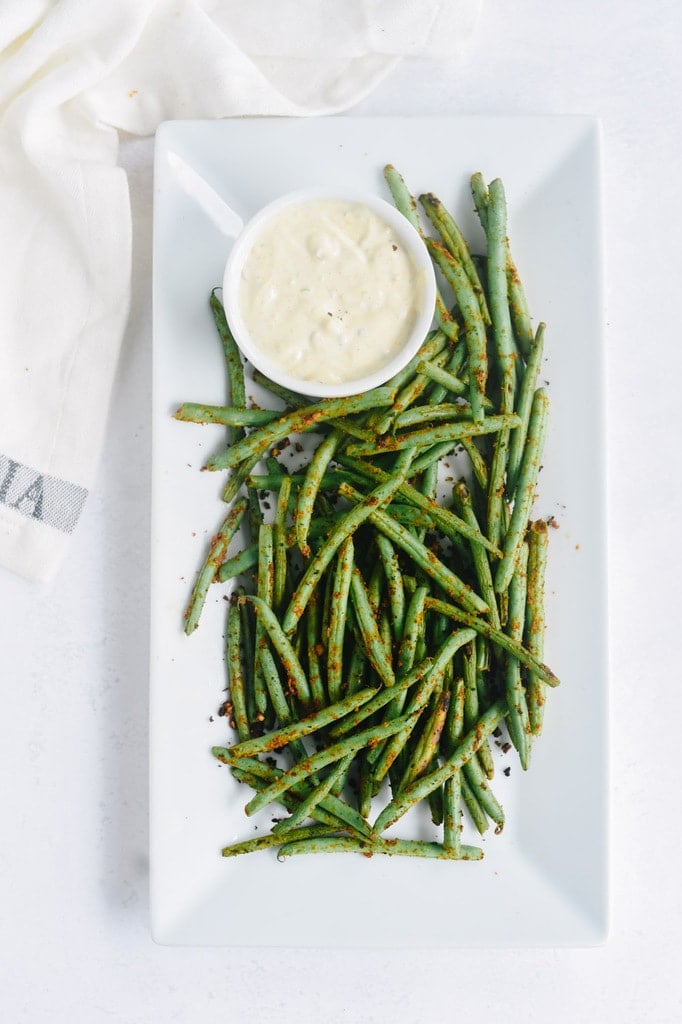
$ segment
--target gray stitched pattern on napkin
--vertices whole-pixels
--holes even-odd
[[[46,474],[21,464],[6,456],[0,454],[0,503],[12,508],[29,518],[36,519],[65,533],[71,533],[75,526],[87,495],[87,489],[70,482]]]

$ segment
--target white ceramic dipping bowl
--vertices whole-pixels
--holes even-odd
[[[305,395],[319,397],[341,397],[365,392],[384,383],[404,367],[417,352],[432,325],[435,304],[436,284],[432,261],[419,234],[398,210],[382,198],[350,189],[334,187],[313,187],[289,193],[264,207],[246,224],[234,243],[226,265],[223,283],[223,301],[229,326],[242,353],[256,368],[280,385]],[[243,269],[253,244],[269,222],[289,206],[317,200],[336,200],[362,204],[390,225],[411,257],[415,269],[418,302],[413,327],[401,348],[382,365],[367,374],[339,382],[327,383],[297,376],[295,372],[289,372],[252,340],[240,308],[240,285]]]

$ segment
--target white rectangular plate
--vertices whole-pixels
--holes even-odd
[[[606,938],[608,913],[607,662],[599,128],[585,118],[351,118],[167,123],[158,131],[155,168],[151,714],[151,913],[154,938],[165,944],[352,946],[546,946],[598,944]],[[523,774],[514,755],[502,755],[493,787],[508,816],[502,835],[485,834],[483,862],[459,863],[379,856],[328,855],[293,858],[281,864],[272,851],[224,860],[221,847],[267,830],[277,807],[254,821],[242,813],[248,794],[212,756],[211,746],[229,742],[227,721],[216,714],[227,686],[222,657],[226,590],[213,586],[198,632],[188,639],[182,631],[182,612],[209,539],[225,515],[218,474],[198,472],[204,460],[224,442],[224,428],[178,423],[170,415],[182,401],[225,402],[225,373],[221,348],[208,307],[209,291],[220,283],[230,244],[213,207],[196,187],[195,171],[244,219],[278,195],[306,185],[344,183],[386,194],[381,171],[388,161],[396,165],[414,192],[433,191],[450,207],[475,248],[483,242],[467,187],[472,172],[503,178],[509,203],[511,243],[535,320],[548,322],[542,377],[550,383],[551,423],[535,515],[554,516],[560,529],[552,530],[547,600],[546,659],[562,681],[549,695],[544,733],[534,748],[530,770]]]

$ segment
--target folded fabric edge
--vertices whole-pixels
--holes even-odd
[[[87,495],[87,490],[81,486],[25,465],[6,455],[0,455],[0,563],[13,572],[34,582],[47,582],[54,574],[65,552],[68,540],[76,525]]]

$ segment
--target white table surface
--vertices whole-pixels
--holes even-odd
[[[478,30],[464,52],[446,64],[407,60],[349,115],[406,113],[579,113],[600,116],[604,131],[604,167],[612,697],[612,931],[608,944],[598,949],[410,952],[163,948],[151,942],[148,925],[147,788],[151,281],[151,140],[125,141],[121,158],[129,170],[135,224],[134,297],[99,476],[57,580],[42,589],[0,572],[0,648],[2,652],[3,705],[0,726],[0,1020],[57,1024],[120,1022],[363,1024],[461,1019],[600,1024],[608,1022],[663,1024],[682,1021],[680,823],[682,689],[676,655],[681,603],[676,516],[682,500],[678,417],[682,348],[677,302],[680,292],[682,98],[682,7],[675,1],[578,0],[552,6],[540,0],[486,0]]]

